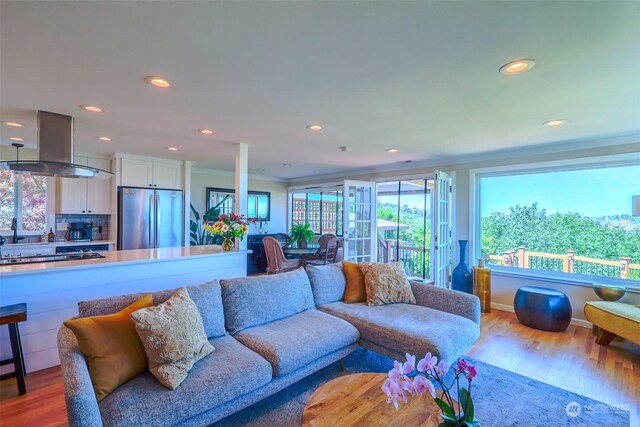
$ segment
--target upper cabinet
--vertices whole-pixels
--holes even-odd
[[[182,189],[182,166],[178,163],[167,163],[160,161],[122,157],[121,161],[120,176],[120,185],[124,186],[141,187],[148,187],[168,189]]]
[[[111,214],[111,178],[107,179],[93,178],[57,178],[56,205],[56,213],[63,214]],[[74,162],[80,165],[98,168],[104,170],[111,171],[111,161],[107,159],[81,157],[75,156]]]

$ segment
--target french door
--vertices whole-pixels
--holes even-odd
[[[376,202],[376,184],[372,182],[347,180],[344,182],[343,205],[343,218],[344,256],[345,260],[356,262],[372,262],[376,260],[377,237],[376,224],[377,217]]]
[[[432,250],[431,265],[431,275],[435,285],[442,287],[450,287],[451,260],[451,177],[447,174],[440,171],[436,171],[434,186],[434,195],[431,208],[432,216],[432,239],[431,246]]]

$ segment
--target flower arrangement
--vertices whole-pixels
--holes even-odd
[[[249,222],[244,215],[238,215],[233,213],[227,214],[229,215],[223,214],[218,217],[217,221],[207,221],[203,223],[203,229],[207,231],[212,235],[218,235],[224,238],[222,245],[223,250],[228,251],[232,250],[234,246],[232,238],[238,238],[242,240],[249,230]]]
[[[388,377],[383,384],[382,389],[387,396],[387,403],[393,403],[397,409],[400,398],[407,404],[409,396],[414,395],[419,396],[427,392],[431,395],[441,411],[442,421],[438,427],[479,427],[479,422],[474,416],[474,407],[471,395],[471,387],[472,381],[478,374],[475,366],[461,358],[453,365],[454,375],[451,384],[447,387],[444,381],[445,376],[449,370],[450,366],[442,360],[438,362],[437,358],[429,352],[416,366],[416,356],[406,353],[406,362],[402,363],[394,360],[394,368],[388,373]],[[453,399],[451,391],[455,385],[459,402]],[[437,397],[434,382],[438,385],[442,392],[441,397]],[[467,379],[468,388],[461,387],[461,378]]]

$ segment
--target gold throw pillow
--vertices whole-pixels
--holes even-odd
[[[154,307],[144,308],[131,314],[137,332],[140,337],[149,361],[149,370],[162,384],[171,389],[175,389],[186,378],[189,371],[197,361],[214,351],[214,347],[208,342],[202,319],[197,307],[190,297],[186,288],[183,287],[165,302]]]
[[[136,331],[130,316],[132,312],[153,305],[153,299],[151,294],[147,294],[119,312],[113,314],[73,319],[63,322],[75,335],[81,350],[86,357],[88,368],[97,400],[100,401],[120,385],[145,371],[148,365],[145,350]]]
[[[359,265],[364,275],[367,298],[367,305],[372,306],[395,303],[402,303],[417,304],[412,291],[411,286],[405,275],[402,261],[392,263],[360,263]]]
[[[344,300],[345,303],[349,303],[366,302],[366,293],[365,282],[363,273],[358,264],[346,261],[343,261],[343,270],[345,275],[346,281]]]

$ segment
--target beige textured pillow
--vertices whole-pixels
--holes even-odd
[[[404,303],[417,304],[412,291],[411,286],[405,275],[402,262],[394,262],[392,263],[360,263],[359,265],[364,275],[367,298],[367,305],[372,306],[395,303]]]
[[[131,314],[135,327],[144,347],[149,363],[150,372],[164,385],[171,389],[175,389],[187,376],[188,372],[197,361],[214,351],[214,347],[208,342],[204,329],[202,319],[197,307],[189,296],[187,289],[183,287],[165,302],[156,306],[138,310]]]

